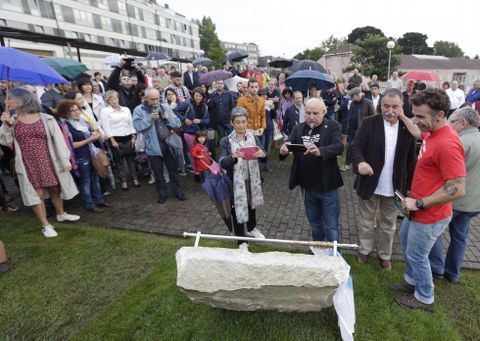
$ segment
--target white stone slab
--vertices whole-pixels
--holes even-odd
[[[183,247],[176,253],[177,271],[177,284],[192,300],[206,303],[216,307],[233,310],[257,310],[261,309],[285,311],[317,311],[332,305],[332,297],[336,289],[346,280],[345,261],[339,257],[317,256],[279,252],[257,253],[244,253],[236,249]]]

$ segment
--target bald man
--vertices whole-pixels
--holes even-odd
[[[339,214],[340,208],[338,188],[344,185],[337,161],[337,156],[342,154],[344,147],[342,141],[341,124],[334,120],[330,120],[325,117],[327,109],[322,99],[312,98],[305,103],[305,121],[293,127],[287,143],[283,144],[280,150],[280,160],[284,160],[288,155],[293,153],[293,163],[291,169],[289,188],[292,189],[298,185],[302,191],[307,218],[311,226],[313,241],[339,241]],[[289,148],[288,144],[296,144],[302,149],[292,152]]]

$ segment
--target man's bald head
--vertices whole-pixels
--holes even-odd
[[[305,122],[312,128],[319,126],[322,122],[325,114],[327,110],[325,104],[323,100],[319,98],[312,98],[306,101],[305,108]]]

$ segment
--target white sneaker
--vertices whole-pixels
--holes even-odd
[[[57,221],[59,222],[68,221],[72,222],[74,221],[78,221],[80,218],[80,216],[71,214],[69,214],[66,212],[65,212],[61,215],[57,215]]]
[[[148,181],[148,184],[154,184],[155,182],[155,178],[151,177],[153,178],[149,178],[151,179]]]
[[[345,172],[350,170],[351,169],[351,165],[345,165],[341,167],[340,166],[340,171]]]
[[[170,178],[169,177],[165,177],[165,183],[169,184],[168,183],[170,182]]]
[[[247,236],[248,234],[251,238],[252,237],[259,239],[265,239],[265,236],[256,228],[255,228],[251,231],[247,232]]]
[[[48,226],[44,226],[42,232],[45,237],[49,238],[53,237],[57,237],[58,235],[59,234],[55,231],[53,226],[51,225],[46,225]]]
[[[243,253],[249,253],[248,246],[249,245],[245,242],[239,245],[239,250]]]

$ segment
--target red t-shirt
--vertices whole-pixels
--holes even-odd
[[[463,146],[457,134],[450,125],[448,125],[433,132],[424,134],[422,146],[421,146],[411,188],[411,197],[417,199],[422,199],[429,196],[439,189],[448,180],[467,176],[466,175]],[[450,202],[445,204],[428,207],[413,213],[413,220],[417,221],[424,224],[432,224],[449,217],[452,213],[452,203]]]
[[[194,164],[194,169],[198,172],[205,171],[209,169],[208,167],[211,163],[209,152],[207,147],[201,144],[197,143],[195,144],[194,144],[191,150],[191,154]],[[198,157],[200,156],[201,158]]]

